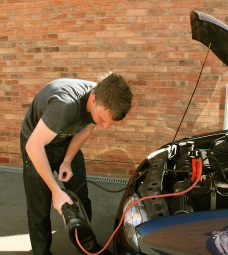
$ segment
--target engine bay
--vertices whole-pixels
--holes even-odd
[[[223,209],[228,208],[228,135],[226,133],[218,137],[201,137],[197,139],[184,139],[178,142],[164,146],[159,150],[148,156],[146,161],[141,165],[136,184],[136,193],[141,197],[165,194],[176,193],[188,189],[196,179],[195,164],[197,159],[201,159],[202,163],[202,175],[199,182],[191,191],[180,196],[175,196],[168,198],[163,198],[149,199],[144,201],[145,207],[148,215],[150,219],[155,219],[164,216],[208,210]]]

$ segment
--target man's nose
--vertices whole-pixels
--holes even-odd
[[[108,129],[109,128],[111,123],[103,123],[103,125],[102,125],[104,129]]]

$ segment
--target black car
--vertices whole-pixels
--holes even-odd
[[[130,180],[120,203],[115,222],[115,228],[120,227],[114,238],[114,245],[115,255],[146,254],[178,255],[209,254],[228,254],[228,129],[215,132],[194,136],[172,141],[146,157],[138,167]],[[220,21],[204,13],[193,11],[190,15],[192,38],[202,43],[212,50],[222,62],[228,65],[228,26]]]

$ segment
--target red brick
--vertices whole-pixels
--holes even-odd
[[[207,13],[227,23],[227,2],[219,0],[147,1],[128,1],[124,0],[107,2],[101,1],[69,0],[66,5],[64,0],[43,1],[23,1],[9,0],[0,2],[0,40],[1,44],[0,75],[0,114],[2,121],[0,127],[1,135],[0,146],[0,164],[14,165],[21,166],[21,159],[19,147],[19,135],[21,122],[24,117],[25,112],[38,90],[51,80],[61,77],[70,77],[98,81],[98,77],[110,70],[123,74],[130,85],[134,94],[133,107],[126,119],[114,125],[108,130],[97,127],[83,147],[88,173],[96,175],[102,175],[119,177],[128,176],[134,172],[137,165],[146,156],[151,152],[172,139],[193,90],[207,52],[207,48],[191,38],[191,30],[189,22],[190,11],[194,9]],[[216,130],[223,127],[225,92],[225,87],[228,80],[227,67],[210,52],[200,82],[178,137]]]
[[[8,158],[4,158],[0,157],[0,163],[9,163],[9,159]]]

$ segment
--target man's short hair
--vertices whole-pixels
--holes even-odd
[[[110,75],[103,79],[99,82],[98,83],[94,90],[95,97],[96,99],[96,103],[103,106],[111,112],[112,118],[114,121],[118,121],[124,119],[126,115],[130,110],[131,108],[131,104],[133,95],[131,91],[129,86],[122,76],[117,74],[111,73]]]

